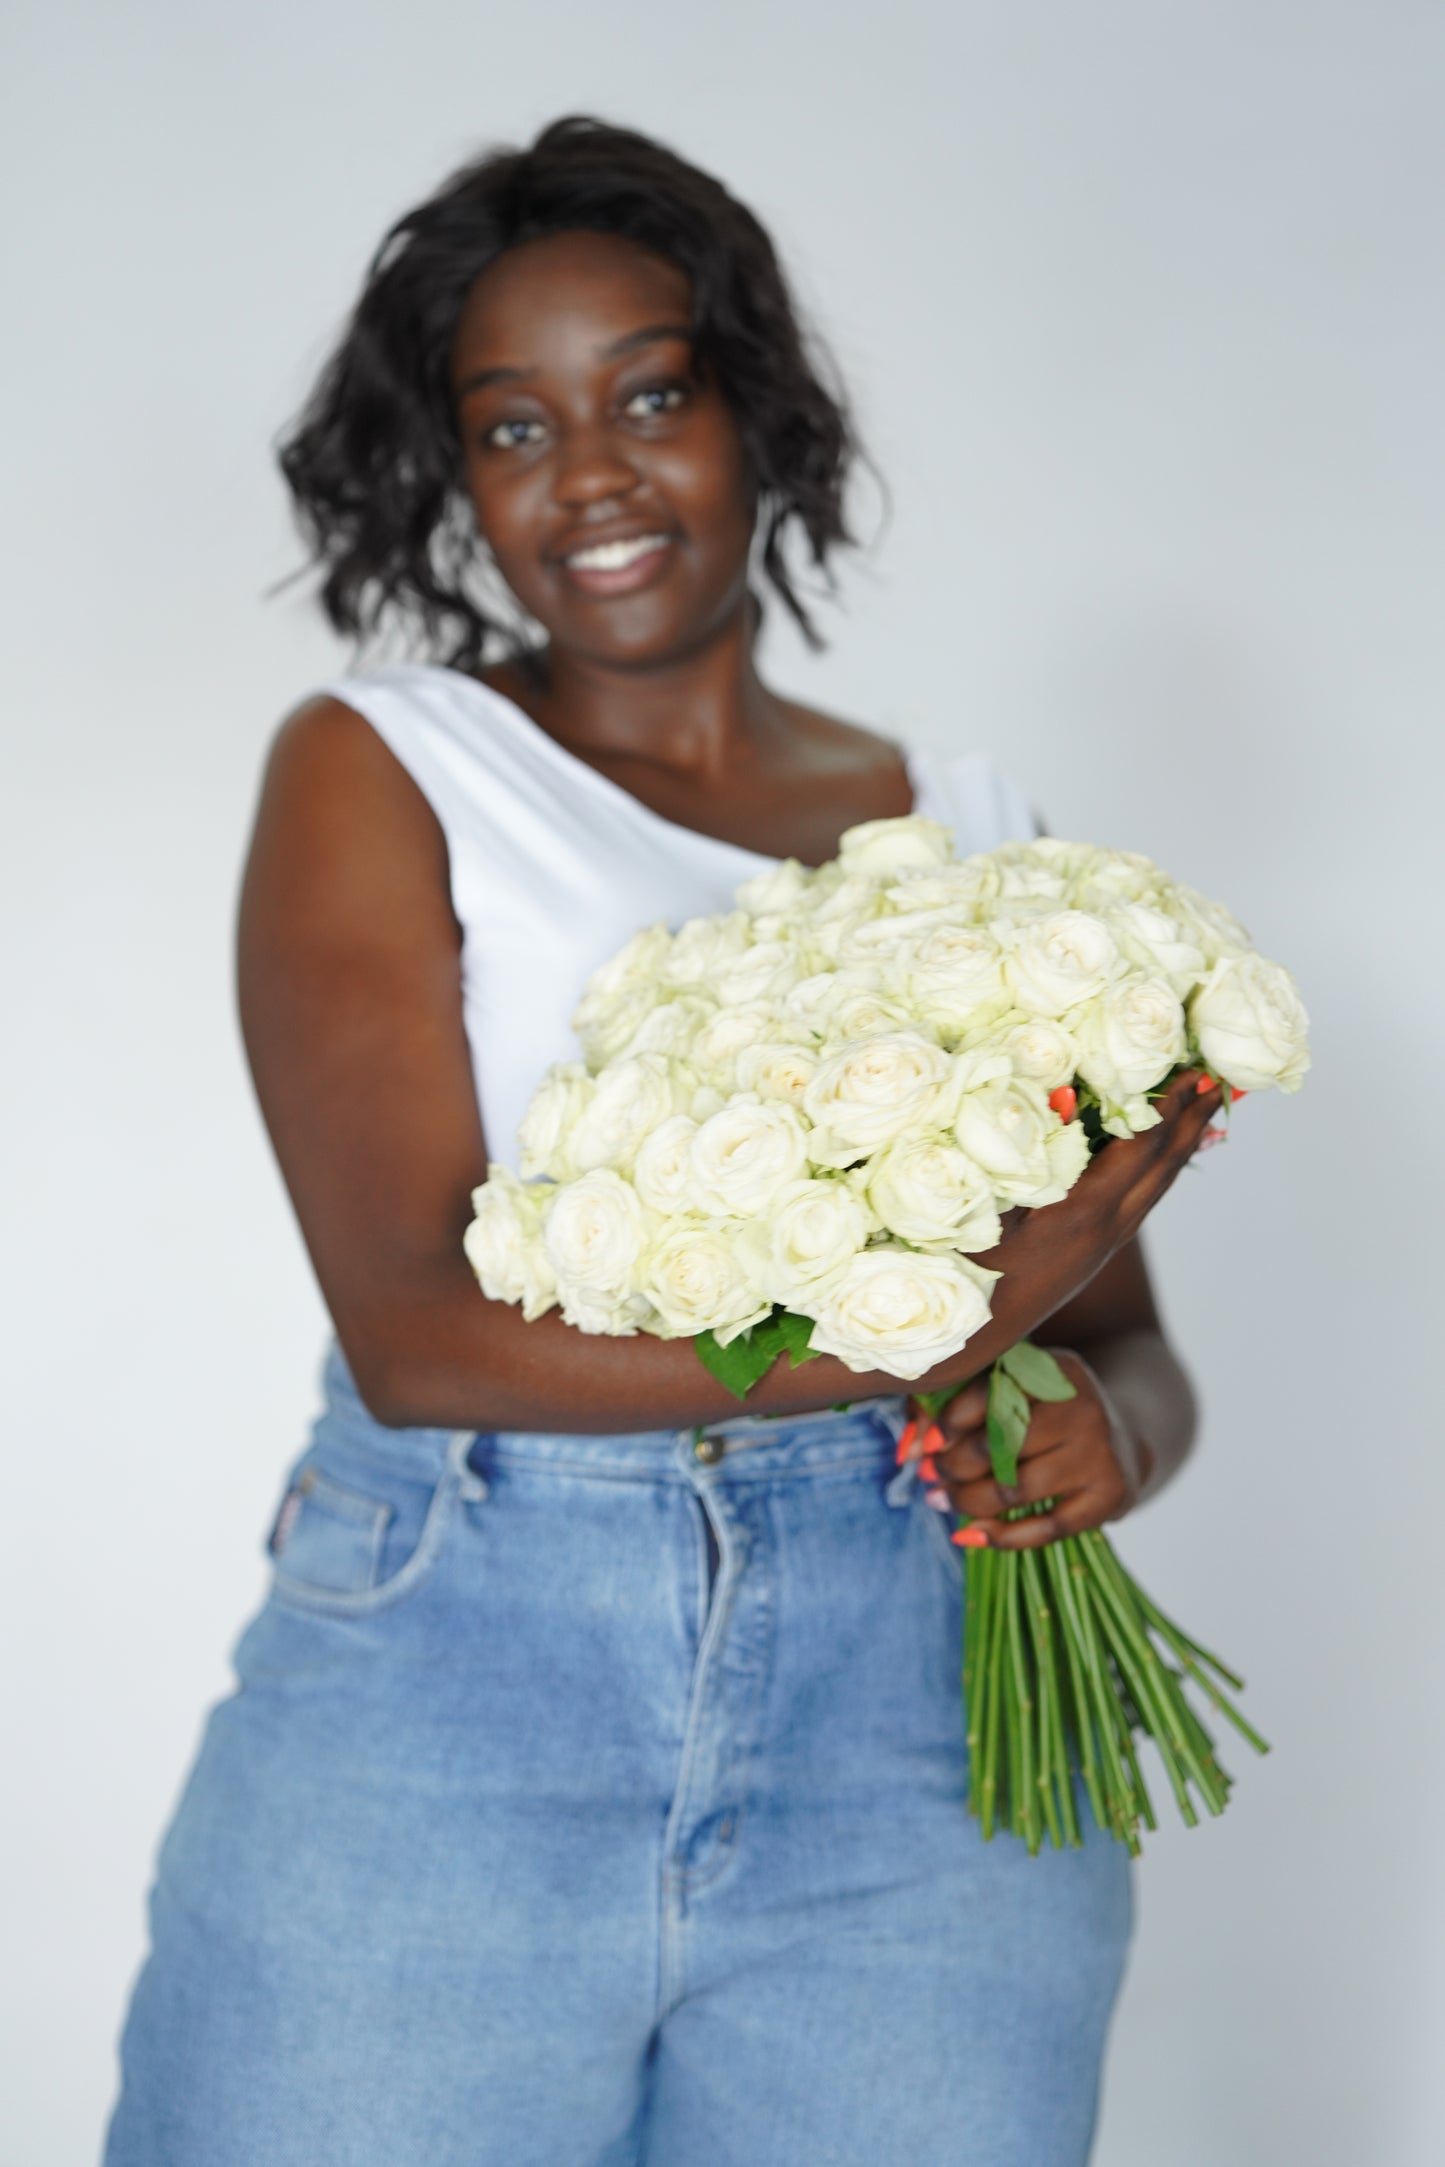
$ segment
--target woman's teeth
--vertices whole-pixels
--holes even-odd
[[[654,534],[599,544],[570,553],[564,561],[574,569],[606,571],[619,570],[666,546],[669,538],[665,535]]]

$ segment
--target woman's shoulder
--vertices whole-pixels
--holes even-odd
[[[960,852],[994,849],[1006,841],[1027,840],[1042,832],[1042,823],[1023,789],[984,744],[942,746],[907,733],[892,735],[795,702],[788,702],[790,716],[799,731],[807,734],[818,748],[820,762],[859,776],[885,773],[904,763],[913,782],[915,810],[941,820],[954,830]]]

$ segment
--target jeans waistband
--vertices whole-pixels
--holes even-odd
[[[321,1421],[341,1431],[347,1444],[394,1465],[442,1470],[462,1435],[484,1442],[488,1460],[551,1465],[604,1475],[664,1478],[673,1473],[695,1479],[707,1470],[736,1465],[741,1454],[748,1473],[773,1475],[888,1457],[904,1424],[906,1403],[901,1394],[792,1416],[729,1415],[702,1426],[621,1433],[560,1433],[540,1430],[459,1432],[447,1429],[382,1425],[367,1409],[338,1343],[330,1342],[321,1374],[326,1409]]]

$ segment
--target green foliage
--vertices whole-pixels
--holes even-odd
[[[1016,1482],[1019,1457],[1026,1437],[1030,1417],[1029,1398],[999,1362],[992,1370],[989,1383],[986,1424],[991,1460],[996,1480],[1002,1485],[1010,1487]]]
[[[723,1346],[711,1330],[694,1337],[694,1346],[702,1363],[734,1397],[743,1400],[783,1353],[789,1355],[792,1368],[816,1356],[810,1345],[812,1320],[780,1308],[769,1317]]]
[[[998,1364],[1031,1399],[1049,1402],[1062,1402],[1077,1396],[1077,1390],[1055,1358],[1045,1350],[1024,1339],[1000,1356]]]

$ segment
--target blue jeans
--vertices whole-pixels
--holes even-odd
[[[969,1814],[958,1674],[962,1557],[894,1454],[901,1401],[774,1422],[743,1418],[710,1431],[594,1436],[389,1429],[372,1420],[333,1350],[324,1412],[289,1477],[273,1534],[274,1586],[237,1647],[238,1691],[216,1708],[161,1853],[151,1903],[153,1948],[133,1992],[106,2167],[1013,2167],[1079,2167],[1089,2153],[1102,2049],[1129,1939],[1131,1873],[1123,1847],[1091,1830],[1083,1850],[1031,1858],[1011,1835],[983,1843]]]

